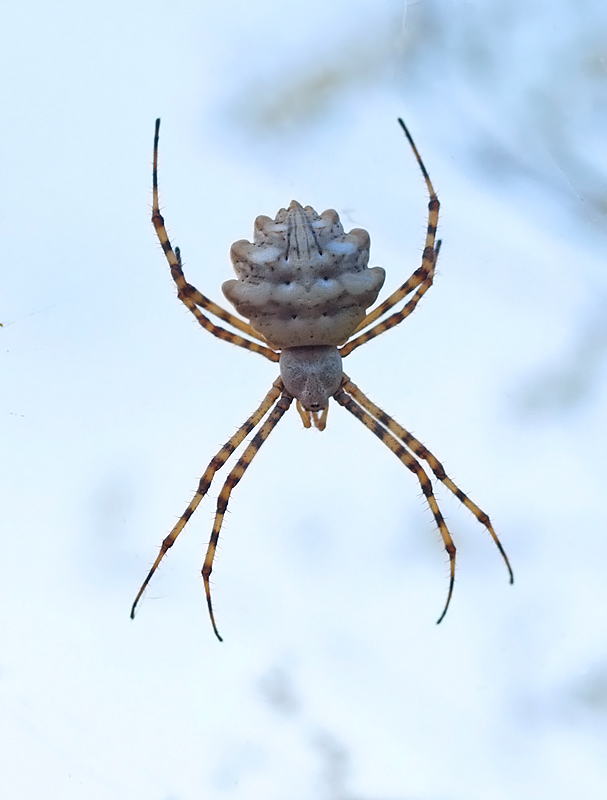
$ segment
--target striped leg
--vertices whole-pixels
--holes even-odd
[[[434,495],[430,479],[419,462],[398,442],[396,438],[368,413],[350,396],[346,392],[347,381],[338,392],[334,395],[334,399],[343,406],[375,434],[401,461],[408,469],[416,475],[439,529],[450,563],[450,580],[446,604],[436,624],[443,620],[450,603],[454,588],[456,548]]]
[[[209,613],[214,632],[219,640],[223,641],[217,629],[212,605],[209,580],[212,570],[214,558],[223,521],[231,493],[235,486],[239,483],[248,467],[264,442],[290,406],[293,399],[285,390],[266,421],[251,441],[226,480],[218,498],[215,518],[210,540],[204,562],[202,572]]]
[[[400,311],[391,315],[371,328],[345,344],[340,350],[340,354],[344,357],[348,355],[356,348],[400,323],[412,313],[423,296],[432,284],[435,272],[435,266],[441,246],[440,239],[436,244],[434,254],[434,260],[430,270],[413,296]],[[416,272],[423,273],[423,267]]]
[[[408,316],[413,310],[423,295],[432,284],[435,266],[441,242],[436,242],[436,235],[440,205],[435,191],[427,171],[415,144],[403,120],[399,118],[398,122],[402,128],[413,151],[426,183],[430,198],[428,206],[428,220],[426,238],[422,259],[422,264],[405,283],[394,292],[382,303],[365,317],[356,330],[355,334],[366,329],[418,287],[418,291],[412,300],[399,315],[394,315],[394,321],[386,328],[383,323],[374,327],[372,331],[368,331],[365,338],[360,337],[347,344],[342,349],[342,356],[346,355],[359,345],[382,333]]]
[[[162,248],[170,267],[171,274],[178,290],[178,297],[194,315],[203,328],[219,338],[260,354],[277,363],[279,355],[269,347],[251,341],[212,323],[200,310],[199,305],[209,313],[221,319],[252,338],[265,342],[262,336],[248,324],[209,299],[187,282],[183,273],[179,247],[173,251],[159,206],[157,173],[159,128],[161,120],[157,119],[155,129],[153,167],[153,208],[152,221]]]
[[[488,531],[504,560],[510,576],[510,583],[514,582],[513,573],[507,556],[491,523],[489,516],[467,497],[446,474],[443,466],[434,455],[411,434],[364,395],[347,377],[341,388],[349,394],[378,421],[401,441],[419,458],[425,461],[430,467],[437,479],[441,481],[457,498],[465,506],[469,509],[476,518]]]
[[[134,618],[136,607],[142,595],[167,551],[170,549],[208,491],[215,474],[226,462],[230,456],[246,437],[260,422],[274,404],[283,390],[282,380],[278,378],[258,408],[246,421],[214,457],[209,464],[200,480],[197,491],[189,505],[172,530],[162,543],[160,552],[139,591],[132,606],[130,618]]]

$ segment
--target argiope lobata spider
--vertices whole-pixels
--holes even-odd
[[[172,248],[159,208],[157,172],[160,119],[156,120],[153,162],[153,224],[178,290],[178,297],[212,335],[280,363],[280,374],[257,409],[209,462],[191,502],[162,544],[160,552],[133,602],[131,618],[143,593],[167,551],[171,547],[210,488],[214,476],[253,430],[261,425],[228,476],[219,495],[213,528],[202,571],[208,608],[214,632],[221,642],[213,613],[209,581],[218,540],[230,496],[259,449],[295,399],[304,426],[325,429],[330,397],[365,424],[416,476],[439,529],[450,563],[450,580],[446,603],[438,622],[444,618],[453,594],[456,548],[436,500],[430,479],[420,461],[425,461],[433,473],[486,528],[501,553],[513,582],[512,568],[488,516],[453,483],[438,460],[417,439],[366,397],[342,370],[342,359],[357,348],[406,319],[432,284],[441,241],[435,239],[440,205],[427,171],[404,121],[398,119],[423,175],[429,194],[427,234],[420,268],[372,312],[365,312],[375,301],[386,277],[382,267],[367,268],[370,242],[368,232],[357,228],[346,234],[334,209],[319,214],[293,200],[288,209],[281,209],[274,220],[262,215],[255,220],[254,243],[242,239],[231,246],[231,256],[237,278],[223,283],[223,294],[249,323],[218,306],[185,280],[179,248]],[[240,334],[215,325],[201,309],[235,328]],[[412,293],[411,297],[399,311],[384,316]]]

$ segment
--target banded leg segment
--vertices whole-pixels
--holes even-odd
[[[263,342],[263,337],[248,324],[212,301],[187,282],[183,272],[179,248],[173,249],[159,207],[157,172],[158,158],[158,145],[160,121],[158,118],[155,129],[153,165],[153,206],[152,221],[178,291],[178,297],[194,315],[201,326],[218,338],[262,355],[272,361],[277,362],[280,356],[269,347],[251,341],[212,323],[200,310],[199,306],[251,337]]]
[[[408,280],[375,309],[368,314],[355,330],[355,335],[367,328],[375,322],[415,289],[420,286],[416,295],[399,316],[389,326],[377,325],[372,330],[367,332],[366,338],[359,337],[353,340],[351,348],[347,343],[342,350],[342,356],[346,355],[359,345],[382,333],[408,316],[433,282],[435,266],[440,247],[440,242],[436,243],[436,236],[440,204],[429,175],[409,131],[400,117],[398,121],[403,130],[412,149],[425,181],[429,192],[428,215],[426,238],[421,265]]]
[[[172,276],[178,288],[178,295],[181,300],[183,295],[189,297],[196,305],[200,306],[213,315],[262,343],[267,343],[261,334],[256,331],[247,323],[214,302],[208,298],[186,280],[183,271],[183,265],[181,260],[180,249],[175,246],[175,252],[177,263],[177,268],[174,273],[172,270]]]
[[[218,541],[225,514],[232,491],[242,478],[246,470],[264,442],[290,406],[293,399],[287,392],[283,390],[282,395],[266,421],[251,441],[226,480],[218,497],[216,514],[210,540],[202,569],[202,573],[209,614],[214,632],[219,640],[223,641],[217,629],[212,605],[209,580],[211,574]]]
[[[440,239],[436,244],[434,255],[434,260],[432,265],[430,271],[422,281],[414,295],[399,312],[394,313],[371,328],[348,342],[340,348],[340,353],[342,358],[350,354],[353,350],[403,321],[412,313],[423,296],[432,285],[435,272],[435,266],[441,244]],[[421,267],[417,272],[424,273]]]
[[[428,503],[437,525],[446,551],[449,557],[450,567],[450,578],[447,598],[445,606],[436,624],[442,621],[448,609],[453,593],[455,574],[456,549],[452,538],[443,516],[439,508],[429,477],[421,465],[392,434],[387,430],[352,397],[346,393],[347,379],[340,390],[334,395],[334,399],[360,421],[393,452],[410,471],[415,474]]]
[[[476,518],[488,531],[503,558],[509,573],[511,585],[514,581],[513,572],[508,558],[487,514],[480,509],[447,475],[442,463],[418,440],[391,417],[376,405],[346,376],[345,381],[341,388],[349,394],[365,409],[397,438],[401,441],[419,458],[427,462],[434,474]]]
[[[248,333],[261,341],[266,341],[249,326],[209,300],[194,287],[185,280],[182,269],[180,249],[176,246],[175,250],[176,266],[171,268],[171,274],[178,288],[178,297],[194,315],[199,323],[203,328],[219,338],[264,356],[274,362],[278,362],[279,354],[266,345],[262,345],[244,338],[215,324],[201,312],[197,306],[202,305],[215,315],[233,324],[232,319],[238,322],[237,327]],[[218,311],[213,311],[206,306],[211,306]]]
[[[261,421],[275,403],[283,390],[282,380],[278,378],[260,405],[256,410],[212,459],[200,480],[198,488],[191,502],[174,527],[162,543],[160,552],[141,587],[132,606],[130,618],[134,618],[136,607],[155,572],[168,550],[170,549],[208,491],[215,474],[221,468],[236,449]]]

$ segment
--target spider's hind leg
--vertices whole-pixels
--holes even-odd
[[[213,458],[207,467],[199,482],[198,488],[191,502],[176,524],[161,545],[160,552],[141,587],[132,606],[131,613],[131,619],[135,617],[135,611],[139,601],[166,553],[170,549],[208,491],[215,474],[226,462],[230,456],[261,421],[275,403],[283,390],[282,380],[278,378],[260,405]]]
[[[266,421],[251,441],[230,473],[223,486],[217,501],[217,508],[212,532],[204,562],[202,573],[209,614],[214,632],[219,640],[223,641],[218,631],[215,621],[211,598],[209,581],[212,570],[214,558],[221,529],[231,493],[235,486],[239,483],[248,467],[264,442],[290,406],[293,399],[284,389],[281,396]]]
[[[365,409],[418,457],[427,463],[438,480],[442,482],[487,530],[502,556],[508,570],[510,578],[510,584],[514,582],[513,572],[508,558],[487,514],[476,505],[448,476],[441,462],[418,440],[391,417],[376,405],[354,384],[347,377],[342,387],[347,392]]]
[[[349,379],[344,375],[344,382],[333,398],[344,407],[360,421],[391,450],[408,469],[415,474],[432,512],[449,558],[450,576],[448,593],[446,603],[437,623],[442,621],[449,607],[454,589],[456,554],[456,550],[452,537],[440,510],[429,478],[422,466],[417,460],[382,424],[363,408],[359,401],[348,393]]]

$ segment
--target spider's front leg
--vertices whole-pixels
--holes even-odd
[[[427,231],[421,265],[406,282],[376,308],[368,314],[358,326],[350,340],[341,349],[341,355],[345,357],[358,347],[398,324],[410,315],[433,282],[441,242],[436,240],[440,205],[438,198],[428,173],[410,133],[400,117],[398,121],[402,128],[413,151],[427,186],[429,194]],[[369,327],[408,295],[417,288],[415,294],[402,309],[370,328]]]
[[[277,353],[269,347],[261,335],[248,324],[212,301],[187,282],[183,272],[179,247],[173,250],[159,206],[158,180],[157,176],[158,166],[158,148],[160,119],[157,119],[155,128],[153,166],[153,198],[152,221],[159,241],[169,265],[172,277],[177,287],[179,298],[194,316],[203,328],[218,338],[262,355],[272,361],[277,362],[279,357]],[[201,312],[199,305],[209,313],[221,319],[247,335],[263,343],[259,344],[214,324]]]

